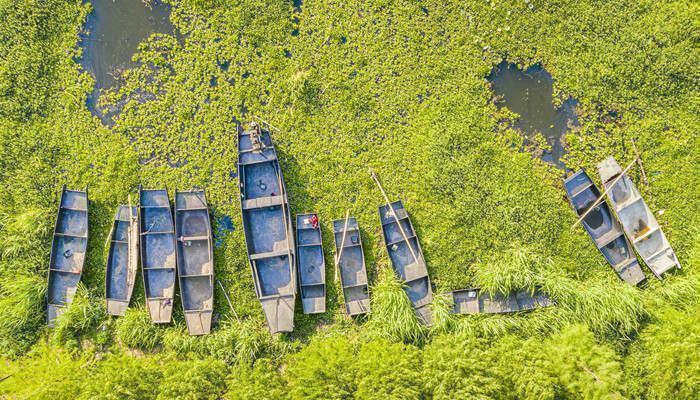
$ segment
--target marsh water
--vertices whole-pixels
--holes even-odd
[[[95,86],[93,92],[88,99],[88,106],[93,113],[99,114],[95,108],[100,90],[115,86],[118,82],[118,76],[120,72],[135,65],[131,60],[140,43],[154,33],[162,33],[171,34],[174,30],[169,20],[170,6],[157,0],[91,0],[93,10],[88,16],[85,28],[86,33],[81,44],[83,51],[81,62],[82,67],[95,78]]]
[[[504,61],[494,67],[488,78],[496,98],[496,104],[500,107],[506,107],[511,111],[520,115],[514,127],[522,132],[526,139],[532,139],[537,132],[541,133],[547,140],[548,144],[552,147],[551,151],[545,151],[541,157],[545,161],[555,165],[560,168],[564,168],[561,158],[566,152],[563,146],[563,135],[569,130],[578,125],[576,114],[577,100],[569,98],[559,107],[555,107],[553,101],[553,78],[539,63],[525,70],[520,69],[514,64]]]

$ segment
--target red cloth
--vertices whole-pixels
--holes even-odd
[[[318,217],[316,215],[312,215],[309,219],[310,224],[311,224],[314,229],[318,229],[319,223]]]

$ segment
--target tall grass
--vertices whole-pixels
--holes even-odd
[[[22,273],[18,274],[0,274],[0,355],[7,357],[12,357],[25,353],[38,338],[41,333],[41,328],[45,318],[44,302],[46,291],[46,281],[37,275]]]
[[[103,303],[97,299],[91,297],[87,289],[81,281],[78,285],[76,293],[72,302],[56,320],[53,328],[51,331],[51,340],[59,344],[76,349],[81,347],[83,337],[95,333],[95,329],[105,317],[105,307]]]

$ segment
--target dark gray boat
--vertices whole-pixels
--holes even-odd
[[[123,316],[128,308],[134,287],[138,265],[138,239],[139,235],[138,220],[138,208],[125,205],[120,205],[117,210],[109,237],[109,247],[106,270],[106,306],[108,315]]]
[[[341,283],[347,314],[351,316],[368,313],[370,309],[369,292],[367,275],[361,238],[358,224],[355,218],[350,217],[347,221],[347,227],[344,219],[333,221],[334,235],[337,263],[340,273]]]
[[[324,253],[323,253],[321,232],[317,214],[312,213],[310,214],[301,214],[296,216],[296,237],[298,264],[298,272],[302,304],[304,314],[324,313],[326,309],[325,264]]]
[[[387,205],[379,206],[379,213],[382,226],[382,236],[394,270],[397,275],[404,283],[404,290],[413,304],[417,315],[424,324],[431,324],[432,316],[428,306],[432,302],[433,294],[427,269],[422,250],[414,229],[401,200],[391,203],[391,208]]]
[[[654,215],[644,201],[635,185],[626,173],[620,180],[615,180],[624,172],[613,157],[609,157],[597,165],[603,186],[607,189],[614,185],[609,192],[609,198],[612,207],[615,211],[626,234],[637,252],[657,278],[661,279],[663,274],[675,268],[682,268],[675,254]]]
[[[256,294],[261,303],[270,332],[292,332],[294,324],[294,313],[296,290],[295,248],[287,195],[278,158],[269,133],[253,123],[249,131],[241,131],[238,135],[238,166],[241,196],[242,218],[248,255],[252,271]]]
[[[533,310],[536,308],[553,306],[552,300],[544,294],[538,291],[532,293],[524,290],[513,293],[509,295],[503,295],[497,294],[491,295],[478,289],[465,289],[452,292],[454,303],[453,313],[458,314],[503,314]]]
[[[88,196],[87,191],[71,190],[66,189],[64,184],[62,190],[53,235],[53,240],[50,259],[48,278],[47,307],[47,324],[52,327],[56,318],[62,314],[65,309],[73,300],[83,269],[88,239]]]
[[[210,333],[213,310],[214,290],[213,248],[210,221],[206,196],[204,190],[175,192],[175,215],[177,259],[178,273],[182,304],[189,335],[202,335]]]
[[[637,285],[645,280],[645,276],[635,257],[631,246],[618,222],[612,214],[607,204],[603,201],[583,219],[582,224],[595,244],[612,268],[623,281],[633,285]],[[600,196],[600,192],[583,168],[576,173],[565,180],[564,184],[567,195],[571,205],[579,216],[583,215]]]
[[[147,308],[152,321],[156,323],[169,323],[172,315],[176,273],[176,255],[174,226],[167,189],[160,189],[148,190],[139,188],[140,250]]]

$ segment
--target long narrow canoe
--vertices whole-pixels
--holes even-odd
[[[294,313],[296,290],[295,248],[287,195],[278,158],[268,131],[264,131],[256,124],[251,124],[250,131],[238,131],[238,165],[240,185],[242,217],[248,255],[252,272],[256,294],[262,306],[270,332],[292,332],[294,324]]]
[[[433,295],[428,273],[422,250],[414,229],[401,200],[391,203],[391,208],[387,205],[379,206],[379,213],[382,226],[382,236],[394,270],[397,275],[405,284],[404,290],[411,301],[420,320],[426,324],[431,324],[432,316],[428,306],[432,302]],[[403,229],[403,233],[399,226],[397,220]],[[403,237],[404,232],[407,238]]]
[[[186,323],[190,335],[204,335],[210,332],[213,312],[214,288],[214,270],[212,234],[206,196],[204,190],[175,192],[175,220],[177,243],[177,262],[182,304]]]
[[[106,270],[106,306],[108,315],[123,316],[128,308],[134,287],[138,265],[138,238],[139,234],[138,221],[138,208],[125,205],[120,205],[117,210],[109,237],[109,247]]]
[[[633,252],[631,244],[627,239],[620,225],[611,212],[606,202],[602,202],[583,219],[582,224],[594,243],[612,268],[622,280],[632,285],[637,285],[645,280],[645,276],[641,269]],[[600,196],[600,192],[583,168],[576,173],[565,180],[564,185],[570,204],[579,216],[586,212],[590,207]]]
[[[176,257],[174,225],[170,205],[169,197],[166,189],[146,190],[139,187],[140,237],[140,250],[147,307],[151,320],[155,323],[169,323],[172,315],[176,273]]]
[[[334,221],[334,236],[336,252],[336,257],[340,252],[340,258],[338,264],[346,309],[347,314],[351,316],[364,314],[370,311],[369,291],[367,275],[361,238],[358,224],[355,218],[349,217],[346,230],[344,219]]]
[[[49,326],[53,326],[55,320],[73,300],[83,269],[88,239],[88,191],[68,190],[63,186],[53,234],[53,242],[51,251],[48,278],[47,309],[47,322]]]
[[[304,314],[324,313],[326,309],[325,262],[322,244],[322,239],[320,227],[317,214],[313,213],[311,214],[301,214],[296,216],[296,234],[298,273],[303,310]]]
[[[619,219],[623,229],[639,255],[659,280],[664,273],[674,268],[682,268],[675,254],[653,214],[642,198],[637,188],[628,176],[624,176],[616,182],[609,192],[609,200]],[[597,165],[604,188],[608,189],[623,171],[613,157],[609,157]]]
[[[552,306],[553,304],[550,298],[538,291],[531,293],[527,291],[520,291],[507,295],[496,294],[491,295],[478,289],[465,289],[452,292],[454,303],[453,313],[458,314],[504,314],[532,310],[536,308]]]

